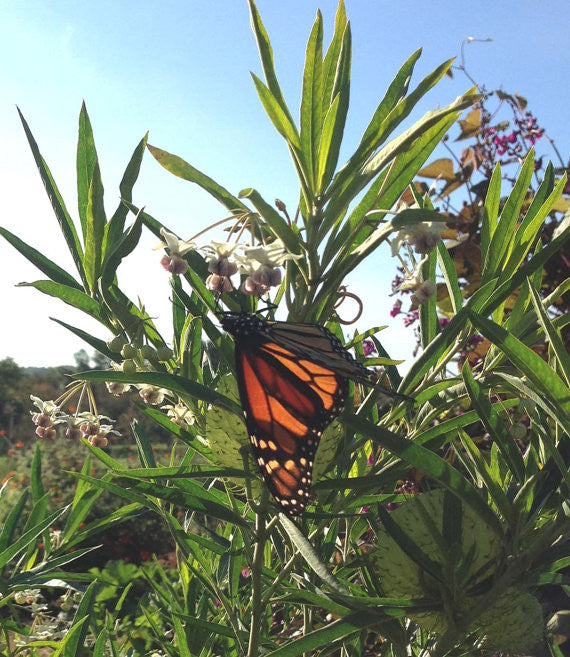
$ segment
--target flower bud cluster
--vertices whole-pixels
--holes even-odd
[[[99,447],[105,447],[108,443],[107,436],[111,434],[118,436],[121,434],[113,430],[111,419],[105,416],[92,413],[87,411],[73,414],[66,413],[57,403],[51,400],[44,401],[37,397],[30,395],[34,405],[38,408],[38,412],[32,412],[32,419],[36,427],[36,435],[43,439],[55,439],[57,432],[56,425],[66,425],[64,436],[71,440],[86,439],[92,444]]]
[[[278,287],[282,280],[282,272],[280,268],[289,260],[296,260],[303,256],[289,253],[281,240],[277,239],[270,243],[257,246],[248,246],[236,241],[232,243],[212,241],[200,249],[206,257],[209,275],[206,280],[206,285],[209,290],[221,293],[231,292],[236,288],[231,278],[239,273],[242,277],[241,291],[250,296],[260,296],[268,292],[273,287]],[[190,249],[198,249],[193,241],[183,242],[163,228],[161,232],[165,240],[164,247],[169,250],[162,260],[163,267],[172,273],[181,274],[187,272],[188,262],[182,258]]]

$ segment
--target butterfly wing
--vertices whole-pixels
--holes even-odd
[[[283,509],[292,516],[301,514],[306,506],[312,479],[313,462],[322,432],[342,410],[347,394],[347,381],[334,371],[279,344],[266,339],[259,333],[236,342],[236,372],[242,405],[255,457],[272,494]]]

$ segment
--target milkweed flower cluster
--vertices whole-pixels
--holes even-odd
[[[172,273],[181,274],[186,273],[189,264],[183,258],[184,254],[191,250],[201,251],[207,261],[209,274],[206,280],[206,285],[209,290],[223,293],[232,292],[236,288],[231,278],[239,273],[242,277],[241,291],[250,296],[260,296],[268,292],[273,287],[278,287],[283,279],[281,269],[287,261],[301,259],[302,255],[291,254],[279,238],[269,243],[256,246],[247,245],[239,242],[222,242],[212,241],[199,249],[194,241],[182,241],[163,227],[161,234],[166,242],[160,245],[168,250],[168,254],[163,257],[161,261],[165,269]],[[181,261],[187,265],[182,267]]]
[[[31,411],[32,420],[36,427],[35,433],[40,438],[47,440],[54,439],[58,433],[56,427],[60,425],[65,426],[64,436],[71,440],[87,439],[91,444],[100,447],[107,447],[109,435],[120,436],[118,432],[113,429],[113,420],[106,416],[98,414],[94,405],[92,395],[88,394],[90,402],[90,410],[81,412],[77,411],[72,414],[63,410],[64,404],[69,401],[70,397],[86,387],[84,383],[74,384],[71,390],[66,392],[56,401],[51,400],[45,401],[33,395],[29,396],[38,411]]]

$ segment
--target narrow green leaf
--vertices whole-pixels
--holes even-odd
[[[438,296],[434,293],[425,303],[421,304],[419,309],[420,321],[420,331],[423,349],[432,342],[436,335],[438,326],[438,320],[436,302]],[[428,281],[435,281],[435,275],[437,259],[437,250],[432,250],[428,256],[428,260],[424,264],[422,269],[423,273],[423,280]]]
[[[19,539],[14,542],[0,553],[0,569],[4,567],[10,560],[20,552],[26,549],[32,542],[58,519],[67,510],[67,506],[58,510],[45,518],[40,522],[29,529],[22,534]]]
[[[115,212],[106,226],[104,240],[104,259],[106,259],[107,250],[115,244],[117,240],[121,237],[128,212],[128,205],[132,200],[132,190],[139,174],[143,156],[146,149],[148,134],[147,132],[135,149],[125,171],[119,187],[121,196],[121,199]]]
[[[490,279],[500,274],[505,257],[512,247],[512,240],[519,218],[521,208],[527,193],[534,169],[534,149],[531,149],[527,156],[511,192],[503,208],[499,221],[490,241],[488,252],[483,264],[482,281],[486,282]]]
[[[52,653],[52,657],[80,657],[80,653],[83,649],[83,640],[80,645],[77,641],[80,637],[84,638],[84,634],[87,630],[87,626],[88,616],[85,617],[77,621],[71,628],[67,630],[64,637],[58,645],[56,650]]]
[[[311,569],[334,591],[341,594],[350,595],[350,591],[339,581],[331,574],[328,568],[321,560],[318,554],[313,546],[297,525],[288,517],[284,513],[279,513],[279,521]]]
[[[472,403],[483,425],[500,451],[514,476],[521,484],[525,479],[525,469],[521,453],[514,439],[508,431],[504,421],[500,417],[486,398],[480,386],[473,376],[467,359],[462,368],[463,380]]]
[[[511,278],[500,285],[497,288],[489,298],[483,309],[483,314],[489,314],[497,308],[519,287],[525,282],[525,280],[536,272],[552,257],[557,254],[570,239],[570,226],[545,246],[538,244],[537,249],[533,257],[515,272]]]
[[[404,378],[401,388],[402,392],[411,391],[426,373],[432,368],[448,353],[449,349],[454,347],[456,339],[460,333],[467,325],[469,317],[468,313],[470,308],[475,312],[479,312],[487,304],[495,286],[496,281],[489,281],[486,285],[481,287],[469,300],[461,310],[454,316],[443,330],[414,363]]]
[[[499,511],[508,523],[512,526],[515,520],[512,507],[508,499],[501,486],[502,481],[497,478],[483,457],[480,451],[467,432],[460,430],[459,436],[464,447],[473,461],[478,474],[484,482],[489,496]]]
[[[147,415],[156,422],[175,435],[183,442],[208,460],[212,459],[211,450],[198,439],[198,435],[196,430],[192,428],[194,432],[186,431],[176,424],[171,421],[164,412],[145,406],[142,410]]]
[[[188,646],[188,639],[187,634],[179,618],[175,613],[171,616],[174,629],[175,641],[174,643],[178,651],[179,657],[194,657],[191,652]]]
[[[191,493],[179,487],[167,486],[160,483],[152,483],[124,476],[129,473],[123,473],[118,480],[120,484],[124,485],[127,494],[135,493],[158,498],[213,518],[230,522],[238,526],[247,527],[248,523],[243,517],[218,501],[214,501],[214,496],[199,484],[190,480],[184,480],[185,487],[192,485],[193,492]]]
[[[453,313],[456,314],[462,307],[463,300],[454,263],[444,243],[440,241],[437,246],[437,259],[445,281],[452,307]]]
[[[78,657],[83,650],[89,627],[89,623],[95,610],[95,598],[98,584],[95,580],[89,586],[85,592],[75,613],[73,621],[73,626],[80,625],[80,630],[74,633],[72,638],[66,641],[65,647],[62,653],[63,657]]]
[[[458,471],[446,462],[443,458],[429,450],[383,428],[372,424],[358,417],[343,417],[343,423],[353,431],[357,432],[378,443],[390,452],[401,458],[412,466],[420,469],[441,483],[446,488],[455,494],[475,511],[484,520],[497,531],[502,531],[496,516],[491,511],[475,487]]]
[[[207,176],[179,157],[153,146],[149,144],[146,146],[153,156],[166,170],[180,178],[196,184],[201,187],[228,209],[231,213],[238,214],[242,212],[248,212],[249,210],[242,202],[223,187]]]
[[[554,204],[560,196],[566,183],[566,176],[564,175],[558,182],[543,203],[540,202],[542,198],[539,194],[543,186],[548,181],[544,180],[536,195],[534,200],[525,217],[516,231],[512,248],[508,257],[508,261],[504,264],[502,273],[499,282],[508,279],[522,264],[533,245],[539,237],[540,230],[546,218],[551,211]]]
[[[270,90],[255,74],[251,73],[257,92],[266,112],[277,131],[281,134],[293,150],[297,152],[305,165],[304,169],[307,180],[311,181],[308,172],[308,167],[302,154],[300,138],[296,126],[286,112],[284,112],[280,104]]]
[[[181,365],[181,374],[189,379],[197,382],[203,384],[202,339],[202,322],[201,318],[188,315],[180,336],[181,342],[181,351],[180,355]]]
[[[560,369],[567,385],[570,389],[570,359],[565,346],[559,333],[548,316],[539,295],[537,291],[530,281],[528,283],[534,307],[552,350],[556,357]]]
[[[253,0],[248,0],[250,11],[251,26],[255,36],[259,52],[263,70],[267,86],[279,104],[283,112],[287,114],[291,123],[292,120],[279,85],[275,71],[273,53],[269,38],[256,6]]]
[[[417,137],[421,131],[420,124],[426,122],[425,129],[431,126],[445,114],[451,111],[461,110],[475,102],[474,90],[463,95],[446,108],[429,112],[410,129],[394,139],[383,151],[382,157],[372,155],[386,140],[391,133],[410,113],[421,97],[439,81],[450,67],[454,60],[449,60],[441,65],[423,79],[415,90],[406,97],[402,98],[397,104],[386,113],[387,105],[381,103],[367,129],[360,144],[345,166],[339,172],[333,181],[330,191],[331,196],[351,184],[352,174],[361,169],[368,169],[377,172],[385,165],[384,158],[388,149],[393,148],[401,140],[408,139],[408,133],[413,130]],[[400,91],[406,82],[399,77],[395,90],[391,89],[392,93]],[[411,71],[415,62],[414,52],[412,65],[407,67]]]
[[[497,223],[501,196],[501,167],[499,162],[497,162],[492,174],[486,196],[481,229],[481,250],[482,262],[485,262],[488,256],[489,245],[497,227]]]
[[[139,454],[139,458],[143,467],[151,469],[156,467],[156,460],[153,452],[152,445],[147,436],[142,425],[135,419],[132,424],[133,433],[137,444]]]
[[[124,234],[116,236],[116,240],[113,246],[109,245],[105,259],[102,267],[100,285],[106,290],[112,285],[116,275],[116,272],[123,259],[129,255],[135,249],[139,242],[142,230],[142,215],[140,210],[130,228]]]
[[[394,109],[399,102],[403,100],[407,92],[411,78],[415,65],[422,53],[422,49],[418,48],[408,59],[402,66],[389,86],[384,97],[380,102],[375,111],[371,120],[366,128],[356,153],[353,157],[357,158],[357,153],[365,157],[372,153],[378,140],[378,136],[382,134],[380,130],[390,112]]]
[[[94,169],[88,194],[86,213],[87,222],[86,225],[85,244],[84,267],[90,291],[96,290],[96,283],[100,275],[102,265],[103,249],[103,244],[105,232],[106,219],[103,202],[103,187],[99,167],[97,163]]]
[[[107,346],[106,342],[95,337],[82,330],[72,326],[56,318],[50,317],[50,319],[64,327],[73,333],[96,350],[107,357],[111,360],[117,360],[117,354],[111,351]]]
[[[266,653],[266,657],[298,657],[304,654],[316,654],[317,649],[330,644],[341,639],[347,639],[368,627],[380,625],[384,621],[392,620],[393,616],[379,610],[373,611],[358,610],[321,628],[312,631],[301,638],[291,641],[273,651]]]
[[[568,392],[568,388],[564,382],[556,373],[541,357],[515,337],[509,334],[506,330],[487,319],[478,316],[468,308],[469,318],[476,328],[488,339],[503,351],[509,359],[550,401],[566,418],[570,418],[570,398]]]
[[[83,250],[74,225],[72,220],[66,208],[60,193],[48,167],[39,150],[36,142],[22,114],[18,107],[18,112],[36,164],[53,209],[65,239],[68,248],[82,280],[85,288],[87,288],[87,282],[83,266]]]
[[[0,535],[0,553],[9,545],[11,544],[14,534],[16,528],[22,519],[22,514],[30,491],[26,488],[11,507],[3,522],[2,529]]]
[[[316,183],[315,190],[317,194],[322,194],[330,182],[336,166],[338,162],[338,158],[343,135],[343,127],[338,120],[340,103],[340,95],[336,95],[324,118],[321,136],[318,146],[316,170]]]
[[[124,383],[144,383],[167,389],[182,394],[187,394],[230,411],[242,418],[241,406],[210,388],[176,375],[157,372],[136,372],[132,374],[110,370],[102,371],[93,370],[72,375],[72,378],[87,381],[116,381]]]
[[[86,108],[85,102],[83,101],[80,112],[76,162],[78,207],[83,237],[86,238],[87,234],[87,209],[89,201],[89,191],[91,186],[95,168],[98,166],[98,156],[96,150],[92,128]]]
[[[298,255],[299,249],[299,237],[291,228],[284,217],[277,212],[273,206],[266,202],[256,189],[247,188],[239,192],[240,198],[248,198],[266,222],[272,233],[278,238],[282,240],[285,246],[290,253]]]
[[[343,0],[339,0],[335,17],[334,32],[323,62],[322,73],[323,84],[322,105],[321,114],[325,116],[337,94],[333,93],[339,64],[342,58],[341,52],[345,41],[345,35],[348,25],[344,2]]]
[[[300,116],[300,144],[304,159],[307,164],[307,175],[312,191],[316,193],[315,182],[318,146],[320,141],[322,126],[322,55],[323,28],[321,11],[317,10],[317,15],[310,34],[306,50],[306,55],[303,76]]]
[[[46,294],[60,299],[65,303],[78,309],[97,319],[101,319],[101,311],[100,304],[94,299],[88,295],[74,287],[70,287],[66,285],[47,280],[39,280],[34,282],[17,284],[18,286],[25,287],[33,287]]]
[[[46,257],[39,251],[28,245],[8,230],[0,227],[0,234],[15,248],[34,265],[54,282],[69,286],[81,290],[81,285],[67,272]]]
[[[423,445],[439,437],[443,437],[449,434],[455,434],[456,430],[463,427],[466,427],[479,422],[479,417],[476,411],[472,410],[463,414],[441,422],[435,426],[430,427],[409,437],[417,444]],[[520,400],[517,398],[513,399],[502,400],[493,405],[494,411],[511,408],[518,405]],[[421,392],[416,399],[420,401]]]

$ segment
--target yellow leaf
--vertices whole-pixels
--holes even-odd
[[[456,179],[456,175],[453,169],[453,164],[451,158],[441,158],[429,164],[418,172],[418,175],[423,177],[437,179],[443,179],[448,181]]]
[[[461,132],[455,141],[469,138],[479,133],[481,126],[481,121],[480,110],[474,108],[466,117],[466,118],[458,122],[461,129]]]

